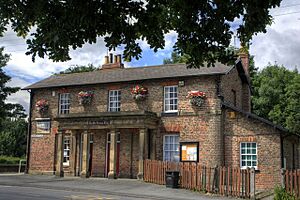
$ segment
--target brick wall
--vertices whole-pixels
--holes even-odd
[[[228,74],[221,77],[221,90],[220,92],[223,97],[225,102],[229,103],[234,106],[248,112],[251,112],[251,94],[249,86],[247,83],[243,83],[240,78],[237,70],[235,66]],[[236,99],[236,100],[233,99],[237,98]]]
[[[300,169],[300,163],[299,144],[299,138],[298,138],[295,136],[289,135],[291,136],[284,137],[283,140],[283,145],[284,149],[283,150],[285,161],[286,169]]]
[[[280,148],[280,135],[278,131],[271,126],[267,125],[266,124],[238,113],[235,118],[230,119],[228,116],[228,112],[233,110],[226,110],[225,127],[224,131],[225,141],[225,165],[228,166],[240,167],[240,142],[257,142],[257,164],[258,170],[256,173],[256,186],[258,190],[263,189],[268,189],[272,188],[276,185],[280,184],[281,155]]]
[[[220,135],[220,102],[216,93],[216,77],[212,76],[202,76],[186,79],[170,79],[138,82],[149,89],[149,96],[144,102],[135,102],[131,95],[130,90],[136,83],[103,85],[93,86],[79,86],[75,88],[61,88],[43,89],[35,90],[36,95],[34,96],[33,105],[40,99],[46,99],[49,103],[49,111],[42,115],[33,109],[32,134],[36,134],[35,119],[43,117],[51,118],[51,133],[43,137],[45,138],[50,137],[47,142],[42,139],[32,140],[31,163],[31,170],[40,165],[40,170],[53,170],[54,154],[54,137],[58,128],[58,123],[52,119],[58,115],[58,109],[59,93],[64,93],[66,92],[71,94],[71,100],[70,113],[89,113],[106,112],[108,108],[108,90],[113,89],[117,89],[121,90],[121,111],[130,111],[145,110],[155,112],[159,117],[163,111],[163,88],[167,85],[177,85],[179,80],[183,80],[186,84],[182,87],[178,87],[178,115],[173,117],[166,116],[162,116],[161,126],[155,135],[158,141],[151,145],[156,147],[155,153],[151,152],[153,157],[162,158],[162,148],[163,134],[171,133],[175,130],[170,130],[170,126],[176,124],[182,128],[176,131],[181,134],[181,141],[196,141],[200,142],[200,158],[203,162],[213,165],[220,164],[222,139]],[[94,142],[93,165],[93,175],[97,176],[101,176],[104,165],[99,163],[104,161],[99,159],[104,159],[105,149],[104,138],[106,137],[104,133],[96,131],[94,135],[95,143]],[[200,90],[207,94],[204,105],[199,108],[191,105],[189,101],[186,97],[187,93],[192,90]],[[121,142],[121,151],[124,159],[120,161],[120,165],[125,174],[120,174],[128,177],[128,172],[124,171],[128,164],[128,151],[129,134],[125,133],[122,137],[124,147]],[[79,105],[77,95],[81,90],[93,90],[95,94],[91,105],[85,106]],[[134,152],[137,152],[133,157],[133,172],[137,169],[138,154],[138,146],[133,146]],[[36,150],[36,146],[42,146],[47,149],[49,156],[44,160],[43,151]],[[134,134],[134,144],[138,144],[138,134]],[[48,163],[50,156],[53,164]]]
[[[221,77],[221,95],[224,97],[224,101],[231,104],[232,105],[234,105],[234,94],[233,90],[235,91],[236,97],[236,107],[242,109],[242,99],[243,93],[242,82],[238,74],[236,67],[235,67],[226,75]]]
[[[48,100],[50,105],[48,113],[41,115],[37,112],[33,110],[32,135],[36,134],[35,118],[46,117],[51,118],[52,125],[50,134],[46,134],[41,138],[32,138],[32,142],[30,166],[30,171],[49,171],[53,170],[54,160],[54,139],[59,124],[54,120],[58,113],[58,103],[59,93],[68,91],[71,95],[71,102],[70,113],[91,113],[106,112],[108,108],[108,90],[113,89],[117,89],[121,90],[121,111],[132,111],[145,110],[154,112],[161,117],[157,130],[150,130],[150,145],[151,149],[150,156],[159,160],[163,160],[163,139],[165,134],[180,134],[180,142],[199,142],[199,161],[204,165],[210,166],[223,165],[240,167],[240,162],[239,147],[241,141],[256,141],[258,145],[258,159],[257,188],[270,188],[280,182],[280,168],[281,164],[280,153],[280,139],[279,134],[276,129],[266,124],[239,114],[234,118],[229,118],[227,111],[225,113],[221,108],[221,103],[217,93],[219,76],[203,76],[191,78],[157,80],[138,82],[149,89],[149,96],[144,102],[135,102],[130,93],[130,89],[137,83],[102,85],[60,89],[58,88],[36,90],[36,95],[33,100],[33,105],[42,98]],[[121,129],[120,158],[120,177],[136,177],[138,164],[139,144],[139,138],[138,129]],[[104,176],[105,172],[106,142],[106,135],[108,130],[90,130],[94,134],[93,155],[92,176]],[[235,67],[228,75],[221,77],[220,91],[226,101],[233,104],[233,96],[232,89],[236,91],[236,99],[237,107],[243,108],[242,95],[243,87]],[[184,86],[178,88],[178,115],[167,115],[163,113],[163,88],[167,85],[176,85],[179,80],[185,82]],[[192,90],[199,90],[204,92],[208,95],[203,105],[199,107],[192,106],[186,97],[187,93]],[[83,90],[92,90],[96,92],[91,105],[83,106],[78,104],[77,93]],[[54,90],[55,95],[51,96]],[[288,149],[286,154],[290,154]],[[298,145],[298,153],[300,149]]]
[[[103,130],[93,130],[93,148],[92,167],[92,176],[104,177],[105,175],[105,171],[106,167],[105,163],[106,159],[106,148],[107,132]]]

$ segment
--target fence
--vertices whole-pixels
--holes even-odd
[[[283,180],[281,181],[284,183],[282,183],[288,193],[293,194],[295,195],[297,199],[300,199],[300,171],[299,169],[297,170],[283,170],[282,175]]]
[[[148,160],[144,160],[144,181],[147,182],[159,184],[165,184],[165,171],[180,171],[180,187],[192,190],[202,191],[224,195],[245,198],[254,198],[254,191],[255,175],[254,170],[246,169],[248,170],[241,170],[240,168],[224,167],[217,167],[213,168],[204,166],[197,163],[193,163],[187,162],[177,163],[164,161]]]

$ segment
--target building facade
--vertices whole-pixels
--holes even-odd
[[[25,88],[31,92],[30,121],[27,162],[29,173],[55,174],[59,176],[67,175],[87,177],[92,176],[114,178],[122,177],[131,178],[143,178],[143,159],[149,159],[175,161],[188,161],[199,162],[207,166],[232,166],[244,168],[255,167],[257,175],[256,184],[258,189],[266,189],[271,188],[280,183],[280,168],[299,168],[299,138],[289,133],[284,129],[251,113],[251,88],[248,73],[248,57],[241,55],[241,59],[233,66],[218,64],[214,67],[201,67],[197,69],[189,69],[183,64],[130,68],[124,68],[119,57],[115,57],[114,62],[104,64],[101,69],[91,72],[55,75]]]

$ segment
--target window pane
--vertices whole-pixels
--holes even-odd
[[[252,142],[249,142],[245,143],[241,143],[241,156],[240,154],[241,162],[241,167],[256,167],[257,165],[257,143]]]
[[[109,93],[109,108],[108,110],[112,112],[115,112],[120,111],[120,106],[121,104],[120,99],[121,91],[117,90],[110,90]]]
[[[164,90],[164,111],[177,111],[178,105],[177,107],[178,102],[177,95],[178,97],[177,90],[177,86],[166,86]]]
[[[165,161],[169,161],[178,162],[179,160],[179,135],[165,135],[164,138],[164,159]]]

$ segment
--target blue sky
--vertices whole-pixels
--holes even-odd
[[[300,2],[297,0],[283,0],[280,8],[272,9],[271,14],[274,18],[273,24],[267,28],[267,33],[261,33],[253,37],[250,48],[250,52],[254,57],[256,66],[261,69],[269,63],[276,63],[281,64],[291,69],[298,68],[300,71],[300,58],[299,54],[300,50]],[[63,70],[74,64],[85,65],[91,63],[97,66],[101,66],[107,51],[103,38],[98,38],[97,43],[92,45],[86,44],[82,48],[71,52],[71,56],[72,60],[67,62],[54,63],[48,59],[37,58],[35,64],[31,60],[31,56],[25,56],[26,44],[24,39],[16,37],[15,33],[8,31],[3,38],[0,38],[0,46],[5,46],[5,52],[11,54],[11,59],[8,64],[4,69],[12,78],[11,82],[7,85],[14,86],[23,87],[45,78],[52,74]],[[171,32],[165,35],[165,48],[155,53],[150,49],[148,44],[144,41],[138,41],[143,49],[142,59],[137,60],[133,60],[129,63],[124,63],[126,67],[131,67],[157,65],[162,64],[164,58],[170,57],[176,38],[176,32]],[[20,103],[28,110],[29,96],[27,91],[21,91],[7,98],[9,102]],[[114,53],[120,54],[122,50],[118,50]],[[234,44],[238,45],[238,41]]]

